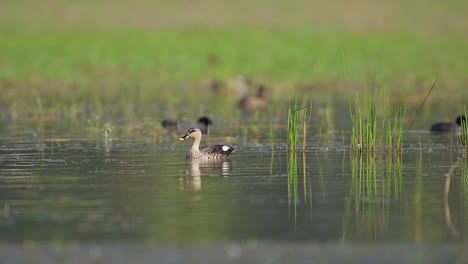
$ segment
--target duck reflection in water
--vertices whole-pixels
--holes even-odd
[[[232,165],[232,161],[222,160],[188,160],[187,163],[188,168],[185,171],[183,178],[179,178],[180,183],[179,186],[179,190],[191,190],[196,191],[201,190],[201,176],[218,176],[225,177],[229,176]]]

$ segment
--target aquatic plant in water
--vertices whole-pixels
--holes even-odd
[[[462,155],[460,165],[461,180],[461,184],[463,192],[464,201],[468,201],[468,163],[466,159],[466,153],[462,153]]]
[[[393,199],[398,200],[401,194],[402,170],[402,153],[403,123],[405,110],[401,107],[397,107],[392,113],[388,108],[383,108],[383,117],[379,117],[377,108],[379,95],[373,90],[370,97],[362,103],[358,93],[356,95],[353,112],[353,106],[348,96],[352,125],[351,132],[351,151],[350,155],[351,169],[350,198],[347,203],[343,225],[343,240],[345,239],[351,215],[354,215],[359,223],[363,233],[367,233],[371,237],[380,229],[385,227],[378,225],[382,222],[375,219],[385,219],[389,217],[388,203]],[[377,151],[386,155],[376,155]],[[379,180],[380,174],[383,178]]]
[[[297,151],[299,135],[298,125],[299,119],[299,112],[304,111],[302,123],[302,130],[303,142],[302,151],[305,151],[306,146],[307,124],[308,123],[307,116],[307,109],[310,109],[310,106],[298,108],[297,96],[296,96],[292,105],[291,106],[291,101],[288,108],[288,136],[287,143],[289,152],[293,152]]]
[[[288,148],[288,158],[287,162],[288,168],[288,200],[290,205],[294,203],[294,217],[296,220],[297,214],[298,184],[298,160],[297,156],[299,132],[298,128],[299,116],[299,111],[304,111],[302,123],[302,129],[303,143],[302,150],[304,154],[306,146],[307,124],[307,110],[309,107],[298,108],[297,96],[295,96],[293,104],[290,103],[288,110],[288,138],[287,142]],[[304,187],[306,184],[306,175],[304,169]],[[304,161],[303,167],[306,166]]]
[[[403,137],[403,123],[405,111],[403,107],[397,107],[393,114],[390,114],[390,110],[386,104],[381,104],[388,108],[377,109],[378,96],[373,91],[367,103],[361,105],[361,101],[358,92],[356,95],[354,106],[354,110],[351,102],[348,96],[350,112],[350,116],[352,124],[351,131],[351,150],[355,152],[365,151],[369,153],[373,153],[376,151],[387,151],[387,153],[397,153],[401,152],[401,149]],[[380,109],[384,114],[383,118],[378,115]]]
[[[297,128],[297,124],[299,116],[298,117],[297,104],[297,97],[295,97],[293,105],[291,107],[291,103],[289,104],[288,113],[288,137],[287,141],[288,149],[289,152],[295,152],[297,148],[298,133]]]

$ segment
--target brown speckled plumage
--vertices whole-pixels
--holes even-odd
[[[236,150],[236,146],[218,145],[212,145],[208,146],[200,147],[200,144],[202,136],[200,129],[196,128],[190,128],[185,135],[179,138],[180,141],[185,140],[189,138],[193,138],[193,144],[186,156],[187,159],[218,159],[216,160],[225,159],[229,159],[231,154]]]

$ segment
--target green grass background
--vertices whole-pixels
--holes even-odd
[[[72,105],[94,104],[104,108],[117,105],[134,105],[131,110],[144,115],[152,113],[156,110],[143,110],[147,105],[158,104],[163,110],[169,105],[192,103],[194,112],[211,97],[210,82],[214,80],[227,80],[242,74],[257,83],[269,85],[271,101],[279,101],[289,98],[295,88],[304,96],[317,97],[343,93],[346,86],[357,91],[370,86],[384,86],[396,103],[420,102],[435,79],[439,81],[428,103],[432,100],[450,105],[447,115],[462,104],[467,95],[468,50],[468,3],[459,0],[441,1],[372,1],[368,0],[350,1],[224,1],[204,0],[190,1],[56,1],[5,0],[0,9],[0,103],[5,117],[25,118],[41,108],[51,111]]]

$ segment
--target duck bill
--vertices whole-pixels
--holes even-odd
[[[188,134],[184,134],[186,135],[180,137],[178,140],[179,141],[183,141],[187,139],[188,137],[189,139],[189,135]]]

